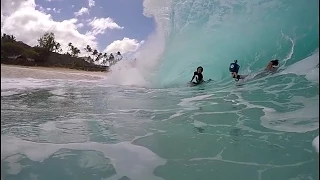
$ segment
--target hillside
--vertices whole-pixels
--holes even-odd
[[[1,39],[1,64],[19,65],[26,66],[32,66],[55,67],[60,67],[80,70],[93,71],[106,71],[108,70],[106,66],[98,65],[94,64],[92,59],[91,62],[86,61],[84,57],[78,57],[69,53],[63,54],[56,52],[51,51],[43,47],[38,46],[32,47],[28,45],[23,42],[15,40],[14,36],[4,34]]]

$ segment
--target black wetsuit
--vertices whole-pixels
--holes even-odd
[[[203,82],[203,75],[200,73],[196,72],[195,71],[192,79],[196,76],[197,76],[197,80],[196,78],[197,82],[193,82],[194,84],[198,84],[202,82]]]
[[[270,61],[272,66],[270,67],[272,68],[267,70],[270,72],[276,72],[278,68],[279,62],[276,60],[272,60]]]
[[[272,63],[272,66],[278,66],[278,61],[274,60],[269,61]]]
[[[238,73],[240,66],[236,63],[231,63],[229,67],[229,71],[232,72],[234,72],[238,74]]]
[[[242,76],[238,75],[238,71],[239,71],[240,67],[237,63],[231,63],[229,67],[229,72],[234,73],[236,73],[237,74],[236,78],[235,76],[232,77],[238,80],[242,78],[240,77]]]

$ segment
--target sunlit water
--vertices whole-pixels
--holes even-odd
[[[318,26],[319,2],[315,0],[306,2],[297,0],[239,1],[178,0],[174,1],[166,0],[160,1],[144,0],[145,15],[152,16],[157,23],[157,29],[137,54],[138,60],[134,63],[128,63],[124,60],[111,68],[112,72],[106,75],[68,74],[31,70],[2,70],[1,85],[1,179],[86,180],[155,180],[160,179],[173,180],[289,180],[319,179],[319,137],[319,79]],[[214,80],[209,83],[194,87],[188,86],[186,82],[191,79],[193,70],[200,65],[204,67],[204,78]],[[241,66],[240,74],[250,74],[246,80],[235,83],[229,75],[228,64],[237,58]],[[280,59],[281,67],[277,73],[268,75],[260,72],[272,58]]]
[[[2,179],[135,179],[139,180],[150,179],[286,179],[294,178],[301,179],[318,179],[318,156],[311,142],[318,134],[318,120],[319,116],[318,105],[318,83],[308,81],[305,77],[292,74],[286,74],[266,78],[241,86],[228,85],[215,83],[197,87],[185,87],[161,89],[139,88],[105,85],[102,80],[78,81],[31,79],[14,79],[2,78],[1,103],[1,145]],[[265,85],[272,82],[272,86]]]

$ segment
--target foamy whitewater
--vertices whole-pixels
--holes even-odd
[[[52,180],[61,179],[93,180],[97,179],[120,180],[213,180],[290,180],[319,179],[319,28],[319,1],[315,0],[306,1],[272,0],[268,1],[252,0],[241,1],[177,0],[144,0],[144,15],[154,18],[158,26],[136,55],[137,61],[123,60],[111,68],[112,72],[105,75],[90,73],[50,71],[2,66],[1,81],[1,179],[29,179]],[[210,83],[192,87],[187,84],[197,66],[203,66],[204,80],[213,79]],[[228,66],[236,58],[241,66],[239,74],[249,74],[245,80],[235,83],[229,75]],[[280,59],[280,70],[273,74],[265,74],[263,70],[271,59]]]

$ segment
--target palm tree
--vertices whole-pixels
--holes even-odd
[[[4,33],[2,37],[1,36],[1,40],[8,42],[12,42],[16,41],[16,38],[12,35],[8,35]]]
[[[100,53],[98,53],[95,61],[99,61],[101,59],[102,55],[101,51]]]
[[[61,44],[60,43],[56,43],[54,46],[54,52],[61,52],[62,51],[61,46]]]
[[[122,60],[123,57],[122,56],[120,52],[118,50],[117,54],[118,58],[119,56],[121,57],[117,60]]]
[[[93,56],[96,56],[98,53],[99,52],[95,49],[92,53]]]
[[[70,41],[68,44],[68,50],[71,51],[71,55],[72,53],[72,51],[74,47]]]
[[[79,54],[81,53],[80,49],[79,49],[76,47],[72,46],[72,55],[75,57]]]
[[[103,62],[101,63],[106,64],[108,56],[107,53],[104,53],[103,56]]]
[[[88,45],[87,44],[86,48],[84,48],[86,52],[91,53],[92,52],[92,48]]]

